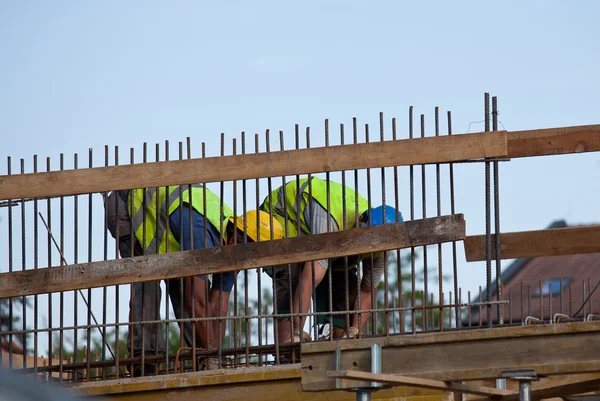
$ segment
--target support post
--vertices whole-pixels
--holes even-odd
[[[519,383],[519,397],[520,401],[531,401],[531,382],[539,380],[535,370],[531,369],[525,370],[511,370],[502,372],[502,378],[520,382]]]

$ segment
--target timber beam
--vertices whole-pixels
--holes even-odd
[[[508,132],[508,157],[513,158],[567,154],[600,151],[600,125],[587,125],[585,126],[577,126],[531,130],[517,131],[512,131]]]
[[[275,266],[321,259],[427,245],[462,240],[465,234],[465,222],[462,214],[453,215],[368,227],[361,227],[336,232],[261,242],[137,257],[28,270],[0,274],[0,298],[56,292],[176,278],[202,274],[208,274],[270,266]]]
[[[396,166],[455,162],[490,157],[507,157],[507,136],[506,131],[491,132],[366,143],[263,153],[203,158],[95,168],[0,176],[0,200],[27,198],[65,196],[79,194],[196,183],[204,183],[338,171]]]
[[[507,396],[511,396],[516,393],[512,391],[468,384],[455,383],[444,381],[388,374],[379,374],[347,370],[340,371],[330,371],[326,373],[328,377],[344,379],[349,379],[376,382],[394,385],[404,385],[413,387],[463,393],[475,395],[480,395],[492,397]]]
[[[572,382],[565,384],[545,386],[547,387],[533,389],[530,394],[530,400],[532,401],[544,399],[549,399],[559,397],[565,397],[577,394],[581,394],[590,392],[600,390],[600,379],[598,378],[588,380]],[[472,401],[520,401],[519,393],[513,392],[512,394],[504,395],[495,395],[477,399]]]
[[[382,373],[454,382],[492,379],[501,377],[502,371],[510,369],[535,369],[539,375],[557,375],[600,372],[600,348],[592,345],[600,341],[600,322],[580,322],[551,325],[509,327],[411,335],[404,335],[354,340],[342,340],[335,342],[324,342],[306,343],[302,345],[302,390],[307,391],[326,391],[335,389],[335,379],[327,376],[327,372],[337,370],[370,371],[371,355],[371,345],[378,342],[382,347]],[[370,382],[340,379],[340,389],[368,386]],[[337,345],[341,350],[341,365],[336,369],[335,354]]]
[[[179,401],[183,399],[222,400],[223,399],[245,401],[257,400],[266,401],[303,401],[327,399],[333,401],[355,400],[355,393],[343,391],[333,393],[305,392],[301,391],[301,369],[300,364],[221,370],[205,372],[195,372],[173,375],[87,382],[67,385],[70,392],[81,397],[102,397],[102,399],[113,399],[139,401],[151,400],[172,401]],[[409,399],[414,397],[420,401],[440,401],[443,393],[438,390],[411,388],[405,385],[372,393],[372,400],[396,400],[400,398]]]
[[[501,259],[528,258],[546,256],[553,256],[594,253],[600,253],[600,224],[591,226],[571,227],[521,232],[501,233],[500,238]],[[466,261],[481,261],[486,259],[485,235],[466,236],[464,242]],[[495,259],[496,255],[495,247],[492,247],[491,259]],[[492,234],[492,245],[495,240],[495,234]]]

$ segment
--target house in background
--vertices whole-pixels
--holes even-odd
[[[504,323],[521,323],[528,316],[550,321],[556,313],[562,313],[572,317],[584,318],[591,314],[600,314],[600,288],[595,291],[578,314],[573,316],[579,310],[590,293],[600,283],[600,253],[542,257],[516,259],[502,272],[501,277],[503,285],[503,299],[510,302],[503,307]],[[464,311],[461,319],[463,326],[479,326],[480,322],[485,325],[487,321],[486,306],[472,306],[470,313]],[[552,223],[548,229],[569,227],[563,219]],[[497,308],[494,304],[492,308],[492,318],[494,323],[498,323]],[[492,286],[492,300],[496,300],[496,283],[494,279]],[[487,291],[484,287],[481,297],[485,302]],[[478,295],[472,302],[481,302]]]

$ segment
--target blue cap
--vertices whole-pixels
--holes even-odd
[[[371,223],[374,226],[385,224],[400,222],[403,222],[403,218],[401,212],[390,206],[379,206],[374,208],[370,209],[370,213]],[[384,209],[385,211],[385,221],[384,218]]]

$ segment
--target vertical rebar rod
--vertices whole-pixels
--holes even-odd
[[[486,245],[486,299],[487,303],[486,307],[487,319],[487,327],[493,327],[492,305],[491,303],[492,297],[492,281],[491,277],[492,273],[491,262],[492,253],[491,240],[491,205],[490,182],[490,162],[486,160],[485,165],[485,217],[486,235],[485,239]],[[489,93],[485,92],[484,96],[485,132],[491,131],[490,130]]]
[[[359,200],[358,196],[359,190],[359,177],[358,170],[354,169],[354,190],[356,195],[355,198],[354,210],[355,214],[354,218],[358,223],[359,217]],[[359,331],[358,338],[362,337],[362,330],[359,329],[362,327],[362,314],[360,313],[361,307],[360,291],[358,290],[356,300],[357,298],[357,319]],[[358,131],[357,118],[353,116],[353,144],[358,144]],[[357,265],[357,289],[361,289],[360,288],[361,282],[361,269]]]
[[[479,311],[478,316],[479,320],[478,324],[480,328],[482,325],[482,312],[483,314],[482,305],[483,295],[482,288],[483,287],[479,286],[479,299],[480,303],[479,306]]]
[[[385,333],[388,337],[390,333],[389,310],[389,288],[388,265],[388,258],[389,254],[388,250],[383,252],[384,262],[384,307],[386,311],[384,314],[385,318]],[[381,168],[381,191],[382,199],[383,221],[386,222],[386,195],[385,178],[386,180],[385,168]],[[380,141],[382,142],[385,140],[384,119],[383,112],[379,112]],[[376,287],[375,290],[377,292]]]
[[[169,350],[170,332],[169,327],[170,323],[164,323],[165,335],[165,362],[166,372],[169,373],[169,358],[170,360]],[[170,218],[165,218],[165,254],[173,251],[169,248],[170,243],[170,237],[172,234],[170,224]],[[169,320],[170,280],[164,280],[165,288],[165,319]],[[169,141],[165,139],[165,149],[164,156],[166,161],[170,161],[170,150]],[[157,301],[161,298],[160,281],[156,281]],[[165,186],[165,196],[168,196],[169,192],[169,186]],[[156,305],[156,309],[160,314],[160,300]],[[155,344],[155,349],[159,350],[157,338]],[[162,332],[159,328],[158,333]]]
[[[467,306],[468,304],[467,311],[467,318],[468,322],[467,325],[470,329],[472,322],[472,315],[471,296],[471,292],[469,291],[467,291]]]
[[[549,295],[548,299],[549,301],[549,320],[552,321],[553,314],[552,303],[553,298],[552,291],[552,283],[548,283]]]
[[[204,279],[205,292],[205,315],[208,316],[209,300],[209,284],[208,279]],[[206,190],[207,182],[200,183],[203,188],[202,195],[202,199],[203,211],[207,211],[207,195]],[[208,225],[204,223],[203,230],[203,239],[204,237],[203,247],[206,248],[207,244],[207,235]],[[210,344],[211,339],[210,334],[210,322],[207,321],[206,328],[206,343]],[[188,137],[186,141],[187,147],[188,158],[191,158],[191,139]],[[206,143],[202,141],[201,146],[201,157],[206,159]],[[194,350],[193,363],[193,369],[196,370],[196,363],[195,352]],[[182,158],[182,151],[180,151],[180,158]],[[180,280],[181,284],[184,280]]]
[[[153,298],[154,302],[152,306],[152,315],[156,314],[160,315],[160,305],[156,301],[161,298],[160,282],[156,282],[152,287],[154,292]],[[156,187],[155,206],[157,211],[161,211],[160,196],[161,187]],[[155,143],[155,162],[160,162],[160,143]],[[165,241],[167,245],[169,243],[168,230],[168,216],[165,216]],[[160,248],[160,244],[163,239],[153,235],[153,238],[157,252]],[[155,342],[151,345],[154,350],[158,350],[158,336],[154,335],[152,339]],[[152,324],[152,333],[161,332],[160,328],[160,324]],[[168,186],[165,190],[165,199],[168,199]],[[168,245],[165,251],[168,252]],[[155,370],[152,374],[156,374]]]
[[[425,308],[422,313],[423,319],[422,331],[428,331],[428,322],[429,310],[427,309],[428,303],[428,266],[427,268],[428,258],[427,246],[423,246],[423,269],[424,291],[425,295],[423,298],[423,305]],[[424,220],[427,216],[426,185],[426,167],[423,163],[421,166],[421,176],[422,192],[421,196],[422,202],[422,217]],[[420,120],[421,139],[425,137],[425,115],[421,113]]]
[[[22,199],[21,206],[21,267],[23,271],[26,270],[26,257],[27,253],[26,246],[26,217],[25,199]],[[27,325],[27,316],[26,314],[27,300],[25,296],[23,296],[21,301],[22,305],[22,314],[21,318],[22,322],[22,328],[25,332]],[[23,334],[22,338],[23,351],[25,355],[27,352],[27,335]],[[21,174],[25,174],[25,168],[24,159],[20,159]],[[27,358],[23,358],[23,369],[27,368]]]
[[[540,296],[539,295],[539,300],[540,314],[539,318],[543,320],[544,315],[543,312],[543,287],[541,279],[538,283]]]
[[[272,286],[272,293],[273,311],[274,317],[273,322],[274,330],[273,334],[275,347],[275,361],[278,365],[280,363],[279,346],[279,328],[277,323],[279,318],[277,317],[279,308],[277,296],[278,289],[276,276],[277,274],[277,268],[273,269]],[[289,230],[287,209],[284,205],[284,236],[289,238]],[[269,214],[272,219],[273,213],[273,202],[272,191],[268,191],[267,197],[269,206]],[[281,190],[283,195],[283,199],[286,199],[286,180],[285,176],[282,176],[282,183]],[[291,313],[292,307],[293,287],[289,283],[289,288],[290,290],[288,295],[289,299],[290,311]],[[280,130],[280,150],[284,151],[285,147],[283,134]],[[291,283],[291,265],[288,264],[286,267],[280,267],[288,270],[288,278]],[[293,327],[293,317],[290,317],[290,327]],[[258,189],[257,191],[256,203],[259,204]],[[296,132],[298,132],[298,125],[296,124]],[[259,291],[259,296],[262,295]],[[287,342],[290,339],[286,339]]]
[[[92,290],[90,287],[87,292],[87,323],[88,327],[86,331],[86,346],[87,344],[86,352],[86,380],[89,380],[89,376],[91,371],[90,351],[91,345],[92,306]],[[87,249],[88,257],[88,263],[91,263],[93,259],[92,254],[93,227],[92,224],[93,221],[92,216],[93,198],[92,193],[88,193],[88,245]],[[91,170],[93,166],[93,152],[92,148],[89,148],[88,159],[88,166]],[[101,342],[105,342],[103,338]]]
[[[569,316],[573,317],[572,312],[572,283],[569,283],[568,290],[569,288]]]
[[[346,311],[345,318],[345,327],[346,333],[349,333],[350,324],[350,301],[349,297],[350,287],[349,278],[347,273],[348,271],[348,257],[344,255],[343,259],[344,263],[344,270],[347,274],[344,274],[344,280],[345,310]],[[345,177],[346,175],[345,171],[341,171],[342,189],[342,230],[346,230],[348,228],[347,213],[346,188],[346,181]],[[344,146],[345,140],[344,135],[345,133],[343,124],[340,124],[340,144]],[[357,270],[359,267],[357,265]]]
[[[115,365],[114,372],[118,378],[120,374],[120,330],[119,304],[120,298],[120,286],[116,284],[115,289],[115,333]],[[114,151],[114,162],[115,166],[119,165],[119,150],[118,146],[115,146]],[[120,255],[120,249],[118,237],[115,243],[115,259],[119,259]],[[119,200],[115,196],[115,208],[116,210]],[[128,216],[130,220],[131,222],[131,217]]]
[[[104,208],[103,229],[103,259],[104,261],[108,260],[108,240],[107,219],[108,217],[106,205],[108,201],[108,192],[106,191],[102,193],[105,206]],[[103,285],[102,290],[102,337],[106,340],[107,324],[107,287]],[[109,167],[109,149],[108,145],[105,145],[104,152],[105,157],[104,160],[104,166]],[[106,341],[102,341],[101,358],[102,362],[106,360]],[[106,380],[106,367],[101,367],[101,378]],[[114,338],[118,340],[118,337]]]
[[[64,326],[64,293],[62,290],[59,295],[59,327],[61,328],[59,332],[59,381],[62,382],[63,378],[63,353],[64,347],[62,346],[64,339],[64,330],[62,329]],[[59,206],[60,212],[60,221],[59,219],[60,227],[60,248],[64,249],[65,230],[64,223],[64,218],[65,214],[64,209],[64,196],[60,196]],[[50,267],[52,264],[51,257],[52,253],[51,248],[51,236],[49,231],[48,234],[48,262]],[[64,171],[64,154],[60,152],[59,166],[60,170]],[[49,220],[51,215],[50,208],[51,199],[48,199],[47,211]],[[50,171],[50,158],[47,158],[47,171]],[[64,265],[63,258],[60,258],[60,266]],[[51,305],[49,302],[49,312]],[[50,228],[50,219],[48,222]]]
[[[73,264],[78,263],[78,199],[79,199],[78,195],[74,195],[74,199],[73,200],[74,204],[73,241],[73,250],[74,254],[73,259]],[[78,331],[76,327],[78,326],[78,302],[77,291],[73,291],[74,327],[74,335],[73,344],[74,351],[73,362],[76,363],[78,362]],[[78,155],[76,152],[74,155],[74,169],[78,169]],[[75,371],[76,376],[79,371]]]
[[[246,232],[247,225],[248,223],[246,219],[247,205],[247,181],[242,179],[242,210],[243,216],[244,232]],[[246,136],[244,130],[241,133],[241,155],[246,154]],[[257,292],[260,300],[261,290],[260,280],[257,280]],[[262,344],[262,333],[259,328],[259,344]],[[248,279],[247,276],[248,276],[246,272],[244,272],[244,281],[246,284]],[[257,197],[256,202],[256,210],[260,209],[259,208],[259,200]],[[237,335],[235,335],[233,339],[237,339]]]
[[[455,240],[452,243],[453,277],[454,290],[455,298],[458,293],[458,274],[457,251],[457,244]],[[455,214],[455,202],[454,179],[454,163],[449,163],[450,196],[451,210],[451,214]],[[448,135],[451,136],[452,134],[452,120],[451,111],[447,111],[447,123]],[[457,306],[455,310],[456,320],[456,328],[460,328],[461,324],[459,317],[460,312]],[[456,298],[455,299],[455,303],[458,303]]]
[[[398,307],[402,307],[401,305],[403,298],[403,289],[402,266],[402,261],[400,249],[396,249],[396,264],[397,286],[397,295],[399,302]],[[399,192],[399,187],[398,166],[394,166],[393,170],[394,172],[394,198],[396,210],[400,211]],[[404,333],[404,313],[398,312],[398,329],[396,332]],[[397,133],[396,118],[392,118],[392,140],[397,141]]]
[[[128,333],[129,349],[134,351],[134,337],[133,333],[135,329],[135,325],[130,320],[130,324],[128,326]],[[128,200],[129,208],[128,213],[131,223],[134,215],[133,212],[134,212],[133,191],[129,191],[128,196]],[[130,316],[133,316],[135,307],[134,298],[133,284],[129,284],[130,291],[130,295],[129,299],[130,305]],[[135,160],[135,152],[134,148],[130,148],[130,164],[133,165]],[[135,236],[133,224],[130,224],[130,231],[129,235],[132,242]],[[130,245],[130,251],[128,257],[134,257],[134,247]],[[134,366],[133,361],[129,367],[129,371],[133,373]],[[142,250],[144,250],[144,247],[142,243]],[[145,220],[145,213],[144,215],[144,222]],[[118,315],[118,308],[116,312]],[[145,199],[145,195],[143,198]]]
[[[9,349],[8,352],[8,368],[12,370],[13,362],[13,346],[12,348],[13,340],[13,323],[14,319],[13,314],[13,298],[8,298],[8,328],[10,332],[8,336]],[[13,272],[13,233],[12,229],[13,225],[13,218],[12,207],[8,207],[8,271]],[[7,175],[12,175],[12,164],[11,157],[7,156]],[[8,199],[9,204],[12,204],[12,199]],[[0,358],[2,353],[0,351]]]
[[[525,318],[524,313],[524,286],[522,281],[521,280],[520,287],[520,320],[523,321],[524,321]]]
[[[411,298],[412,318],[411,316],[412,333],[416,335],[416,322],[417,318],[416,311],[416,299],[415,295],[416,291],[416,258],[415,247],[410,247],[411,265]],[[410,219],[414,221],[415,215],[414,192],[414,166],[410,164],[409,169],[410,205]],[[413,139],[413,106],[409,106],[409,139]]]
[[[301,225],[300,212],[300,206],[299,202],[296,202],[294,211],[297,236],[300,236],[302,227]],[[303,331],[303,327],[294,328],[293,304],[295,304],[293,300],[295,298],[292,291],[290,291],[290,312],[292,313],[291,320],[291,333],[295,333],[296,329],[299,333]],[[302,289],[303,291],[303,283],[301,279],[298,279],[296,292],[298,295],[298,305],[302,306],[303,302]],[[298,124],[295,124],[295,148],[296,150],[300,149],[299,128]],[[295,175],[296,194],[300,194],[300,175]],[[289,281],[289,288],[293,288],[293,280],[290,272]],[[300,337],[300,342],[303,343],[303,334]],[[300,323],[302,319],[299,315],[299,318]]]
[[[589,314],[593,313],[593,306],[592,301],[593,303],[593,299],[591,296],[592,292],[593,293],[591,277],[588,276],[588,288],[590,292],[588,303],[588,312]]]
[[[249,274],[248,270],[244,270],[244,294],[245,316],[250,315],[249,300]],[[250,335],[251,331],[252,320],[247,318],[246,319],[246,366],[249,366],[249,346],[251,339]],[[257,270],[257,292],[258,296],[257,303],[257,309],[259,314],[262,307],[261,294],[261,289],[262,285],[261,280],[261,274],[262,268],[258,267]],[[234,217],[237,216],[237,184],[234,180],[233,187]],[[261,318],[257,319],[259,343],[262,344]],[[246,218],[245,199],[242,212],[244,228],[247,226]],[[236,140],[234,137],[233,144],[233,155],[237,154],[237,149]],[[237,305],[237,300],[234,300],[234,309]],[[244,234],[244,241],[247,242],[247,236]],[[262,361],[259,357],[259,365]],[[237,285],[237,280],[233,283]],[[245,228],[243,233],[246,233]],[[234,319],[234,324],[236,323]]]
[[[38,268],[39,246],[38,237],[38,222],[37,218],[38,210],[38,200],[36,197],[33,202],[34,213],[33,226],[34,247],[33,252],[33,262],[34,270]],[[38,352],[38,295],[34,295],[34,349],[33,353],[34,357],[34,377],[37,378]],[[33,172],[37,174],[37,155],[33,155]],[[47,335],[51,337],[52,333],[50,330]],[[49,355],[49,360],[51,365],[52,358]],[[51,297],[50,293],[47,297]]]
[[[371,185],[371,169],[366,169],[367,187],[367,199],[369,211],[373,207]],[[376,290],[373,285],[373,280],[371,280],[370,286],[371,304],[371,308],[376,310]],[[377,334],[377,314],[371,311],[370,316],[372,330],[372,334]],[[367,256],[370,260],[369,267],[371,277],[373,277],[373,267],[374,261],[373,254],[371,253]],[[365,143],[370,143],[370,138],[369,125],[365,123]],[[370,212],[369,217],[368,226],[372,226],[372,217]]]
[[[443,279],[442,248],[442,243],[437,243],[438,257],[438,295],[440,300],[444,297],[443,296]],[[441,215],[441,176],[440,165],[438,162],[436,165],[436,189],[437,211],[437,216],[440,217]],[[434,121],[435,136],[439,138],[439,107],[435,106]],[[443,303],[440,301],[440,302],[441,306],[439,310],[440,316],[440,330],[444,331],[443,330]],[[449,299],[450,304],[452,299]]]
[[[327,231],[328,233],[332,231],[331,206],[331,189],[330,172],[326,171],[326,194],[327,226]],[[329,268],[326,273],[328,276],[328,301],[329,311],[333,311],[333,269]],[[317,305],[315,278],[315,262],[311,263],[312,275],[312,299],[313,305]],[[325,118],[325,147],[329,147],[329,120]],[[329,316],[330,326],[333,334],[333,313]],[[333,335],[330,335],[331,339],[333,339]]]
[[[223,332],[224,328],[220,319],[223,313],[222,308],[222,299],[223,293],[222,288],[219,288],[218,296],[218,300],[219,304],[218,311],[219,320],[217,320],[218,326],[218,348],[217,352],[218,356],[218,367],[221,368],[222,358],[222,353],[223,341],[224,333]],[[220,197],[219,195],[220,203],[220,233],[224,233],[224,182],[220,180]],[[221,157],[225,157],[225,137],[224,133],[221,133]]]
[[[527,303],[528,310],[527,315],[531,315],[531,285],[528,285],[527,287],[528,305]],[[524,320],[525,318],[523,315],[522,319]]]
[[[560,280],[560,284],[559,303],[559,313],[564,314],[563,299],[563,277],[561,277]]]
[[[497,301],[501,301],[503,300],[501,269],[502,271],[501,260],[500,227],[500,206],[499,183],[499,162],[494,160],[493,165],[494,200],[495,242],[495,248],[496,284],[496,297]],[[498,119],[497,96],[492,96],[492,131],[498,131]],[[499,303],[497,304],[498,324],[504,324],[503,310],[504,304]]]

